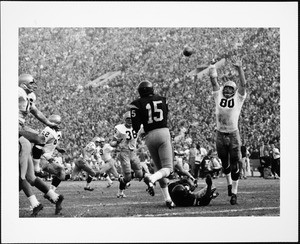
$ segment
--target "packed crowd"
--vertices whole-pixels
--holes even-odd
[[[112,137],[114,126],[122,121],[122,116],[126,110],[126,105],[138,96],[136,88],[140,81],[149,80],[154,84],[156,93],[167,96],[170,110],[169,125],[173,138],[184,138],[176,143],[184,145],[194,142],[209,150],[215,146],[214,132],[215,128],[214,104],[211,94],[211,85],[206,75],[200,79],[188,74],[201,65],[206,64],[213,58],[226,58],[229,62],[219,69],[219,77],[229,77],[236,81],[237,76],[230,64],[230,57],[234,55],[242,56],[248,87],[248,94],[240,118],[240,129],[243,141],[248,145],[250,152],[258,151],[261,142],[267,144],[271,141],[280,142],[280,41],[279,28],[21,28],[19,32],[19,73],[31,73],[40,84],[36,92],[38,108],[48,116],[54,113],[61,115],[62,121],[63,144],[67,150],[67,155],[72,158],[77,156],[81,149],[95,136]],[[104,85],[96,87],[86,86],[89,82],[110,71],[121,71],[121,74]],[[196,51],[191,57],[182,56],[182,50],[185,45],[191,45]],[[33,128],[42,129],[41,123],[34,119],[28,121]]]

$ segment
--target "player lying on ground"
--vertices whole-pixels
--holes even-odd
[[[216,198],[219,194],[216,192],[216,188],[213,184],[211,176],[208,174],[206,177],[206,182],[207,186],[196,192],[193,192],[195,188],[191,183],[190,181],[186,179],[182,179],[178,181],[173,182],[168,185],[168,189],[172,200],[175,204],[177,206],[185,207],[190,206],[208,206],[212,199]]]

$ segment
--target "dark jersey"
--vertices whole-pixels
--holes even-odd
[[[178,181],[173,182],[168,185],[168,190],[170,194],[172,200],[176,206],[194,206],[195,202],[195,197],[191,192],[186,189],[184,196],[178,195],[172,191],[174,187],[180,184],[184,186],[190,186],[190,185],[187,180],[183,179]]]
[[[160,128],[167,128],[168,105],[165,97],[157,95],[152,96],[144,97],[138,99],[134,101],[130,104],[131,111],[132,127],[136,132],[140,129],[140,125],[143,124],[145,133],[147,133],[152,130]]]
[[[272,158],[269,156],[265,156],[261,157],[261,165],[264,167],[270,167],[272,163]]]
[[[246,157],[246,153],[247,151],[246,146],[242,145],[244,146],[241,146],[241,153],[243,158]]]

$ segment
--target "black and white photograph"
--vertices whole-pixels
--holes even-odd
[[[298,95],[298,2],[91,2],[1,2],[1,238],[3,243],[95,243],[216,242],[298,242],[298,234]]]

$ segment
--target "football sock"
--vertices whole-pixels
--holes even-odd
[[[27,180],[23,179],[25,180],[21,180],[20,178],[20,182],[21,188],[27,197],[29,197],[33,195],[31,187]]]
[[[60,183],[62,181],[57,177],[55,176],[52,180],[52,186],[56,187],[54,188],[56,189]]]
[[[92,178],[89,174],[88,177],[86,181],[87,181],[87,187],[92,180]]]
[[[171,199],[168,189],[168,187],[164,187],[166,188],[161,188],[162,193],[165,201],[171,201]]]
[[[232,185],[232,181],[231,174],[230,172],[229,174],[225,175],[227,181],[227,185]]]
[[[46,194],[48,192],[49,188],[47,184],[38,177],[37,176],[33,184],[33,186],[34,186],[44,193]]]
[[[59,196],[57,193],[55,193],[51,188],[47,193],[46,195],[50,197],[50,199],[54,201],[55,202],[56,202]]]
[[[150,179],[152,183],[154,183],[158,180],[163,179],[161,178],[168,177],[170,174],[170,169],[168,168],[163,168],[161,169],[155,173],[150,176]]]
[[[233,194],[237,194],[238,186],[238,180],[236,181],[232,181],[232,192]]]
[[[35,195],[33,195],[29,197],[28,198],[32,207],[33,208],[39,205],[39,203]]]

